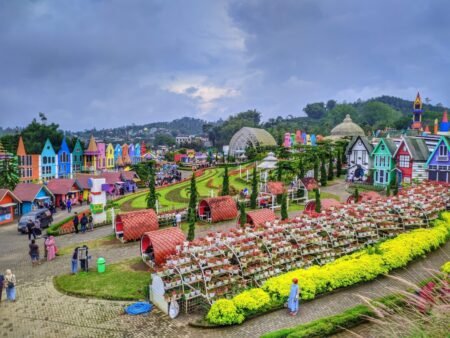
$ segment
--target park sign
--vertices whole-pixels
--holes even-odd
[[[104,207],[103,204],[92,204],[92,202],[90,205],[90,209],[93,215],[94,214],[98,214],[103,212],[104,211]]]

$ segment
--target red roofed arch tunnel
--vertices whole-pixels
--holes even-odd
[[[185,240],[185,236],[181,229],[174,227],[152,231],[144,233],[141,238],[140,247],[141,256],[146,263],[150,261],[157,265],[165,264],[167,257],[176,253],[176,248],[178,245],[182,245]]]
[[[198,213],[200,218],[214,223],[233,219],[237,217],[238,213],[237,205],[234,199],[230,196],[222,196],[220,197],[207,198],[200,201],[198,207]]]
[[[148,209],[146,210],[131,212],[120,214],[116,216],[115,227],[115,231],[116,237],[124,241],[134,241],[140,239],[143,234],[147,232],[152,231],[159,229],[159,224],[157,215],[153,209]]]

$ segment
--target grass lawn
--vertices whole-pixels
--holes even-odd
[[[60,256],[68,254],[72,254],[73,250],[77,247],[81,246],[86,245],[91,249],[109,245],[115,245],[119,244],[124,245],[115,237],[115,233],[107,236],[92,240],[86,241],[84,242],[71,245],[61,248],[58,249],[57,255]]]
[[[321,190],[320,195],[321,199],[326,199],[324,198],[330,199],[334,199],[340,202],[340,197],[337,195],[330,193],[322,191]],[[315,195],[314,191],[309,191],[308,194],[308,199],[315,199]]]
[[[62,275],[54,277],[54,284],[57,290],[64,293],[77,296],[116,300],[142,300],[146,298],[146,293],[145,288],[148,288],[151,276],[148,268],[139,257],[106,266],[106,272],[101,274],[97,273],[93,268],[90,272],[81,272],[74,275]]]

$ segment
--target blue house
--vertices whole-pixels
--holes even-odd
[[[54,149],[49,139],[47,139],[45,143],[44,147],[41,153],[41,177],[44,182],[54,178],[58,178],[58,157],[54,150]]]
[[[428,172],[428,179],[431,181],[435,181],[447,183],[450,183],[450,140],[444,136],[442,136],[436,146],[434,150],[429,157],[426,165]]]
[[[70,178],[72,173],[72,163],[71,154],[68,145],[67,145],[65,137],[64,137],[62,141],[60,149],[58,152],[58,177],[61,178]]]
[[[55,198],[48,188],[44,185],[29,183],[20,183],[15,187],[14,193],[16,196],[20,196],[20,200],[22,201],[20,209],[20,214],[26,214],[33,210],[43,207],[47,204],[48,205]]]
[[[141,159],[141,147],[139,143],[136,143],[135,148],[135,158],[134,163],[140,163]]]

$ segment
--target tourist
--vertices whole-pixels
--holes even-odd
[[[7,269],[5,273],[4,282],[5,291],[6,291],[7,300],[14,302],[15,302],[16,294],[16,278],[14,274],[12,274],[11,270]]]
[[[88,218],[89,225],[90,231],[93,231],[94,227],[93,218],[94,217],[90,214]]]
[[[32,264],[33,267],[35,264],[39,264],[39,247],[36,243],[34,239],[33,239],[29,245],[29,254],[31,258]]]
[[[78,234],[79,230],[78,231],[79,220],[77,212],[75,212],[75,215],[73,219],[73,224],[75,232],[76,233]]]
[[[72,274],[76,274],[78,270],[78,247],[76,247],[72,255],[71,264],[71,272]]]
[[[70,199],[68,199],[66,204],[68,212],[69,213],[71,213],[72,207],[72,203]]]
[[[2,297],[4,284],[5,278],[4,280],[4,275],[0,273],[0,303],[2,299]]]
[[[81,228],[81,232],[84,234],[86,231],[88,222],[88,218],[86,216],[84,212],[82,215],[81,221],[80,219]]]
[[[47,253],[47,261],[50,261],[54,259],[56,255],[57,249],[54,237],[53,236],[49,236],[45,241],[45,246]]]
[[[178,210],[175,216],[176,221],[176,225],[177,227],[181,227],[181,223],[182,217],[179,211]]]
[[[34,230],[34,223],[30,217],[26,224],[28,236],[28,239],[31,240],[31,237],[32,235],[35,240],[36,238],[36,236]]]
[[[34,233],[37,238],[40,238],[42,233],[41,228],[41,222],[39,218],[40,217],[36,217],[34,224]]]
[[[299,297],[300,289],[298,283],[298,279],[294,278],[292,282],[293,282],[291,286],[288,301],[288,305],[289,313],[291,316],[295,316],[297,314],[299,306]]]

